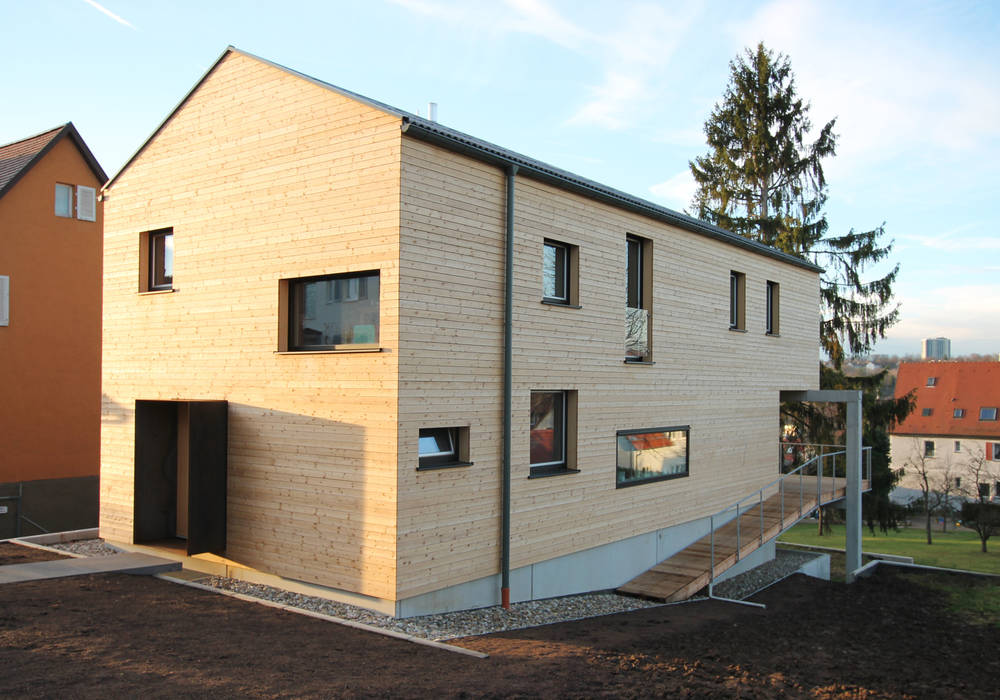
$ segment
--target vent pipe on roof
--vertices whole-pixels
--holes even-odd
[[[428,102],[427,109],[428,119],[433,122],[437,122],[437,108],[438,106],[436,102]]]

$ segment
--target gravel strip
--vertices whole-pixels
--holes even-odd
[[[660,603],[604,592],[578,595],[512,604],[510,610],[504,611],[500,606],[402,619],[395,618],[360,607],[319,597],[300,594],[269,586],[249,583],[236,579],[212,576],[200,582],[217,588],[336,617],[359,622],[435,641],[520,629],[659,606]],[[742,600],[792,573],[817,554],[779,549],[775,560],[717,585],[714,590],[716,596]],[[57,549],[90,556],[105,556],[122,551],[99,539],[52,545]]]

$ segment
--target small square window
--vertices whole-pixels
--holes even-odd
[[[436,469],[448,467],[470,466],[468,450],[468,427],[450,427],[446,428],[420,428],[418,439],[419,469]]]
[[[933,413],[933,409],[931,408],[923,408],[922,411],[922,416],[931,416]]]
[[[954,409],[953,413],[953,417],[956,418],[964,418],[966,414],[966,410],[964,409],[958,408],[960,409]]]
[[[745,274],[740,272],[731,271],[730,276],[730,313],[729,328],[733,330],[745,330]]]
[[[924,441],[924,456],[929,457],[933,457],[935,452],[935,445],[934,441]]]
[[[771,281],[767,281],[766,286],[766,333],[769,335],[777,335],[779,332],[779,317],[780,289],[778,283]]]
[[[937,386],[936,385],[937,381],[937,377],[928,377],[927,380],[926,386],[931,387]]]
[[[57,183],[55,186],[55,215],[61,217],[72,218],[73,214],[73,187],[70,185]]]
[[[531,476],[543,476],[574,471],[571,467],[575,460],[575,392],[565,391],[532,391],[530,405],[530,468]]]
[[[997,407],[980,407],[979,420],[982,421],[993,421],[997,420],[997,415],[998,411]]]
[[[380,275],[378,271],[355,273],[289,280],[282,283],[287,285],[287,319],[282,319],[283,334],[287,339],[279,349],[293,351],[316,351],[365,348],[376,349],[379,341]]]

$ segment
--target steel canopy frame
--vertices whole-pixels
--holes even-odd
[[[846,524],[846,582],[853,582],[861,566],[862,541],[861,536],[862,529],[861,510],[862,394],[861,390],[807,390],[803,391],[780,391],[781,402],[822,402],[845,403],[847,407],[846,424],[846,451],[847,473],[846,500],[847,511]]]

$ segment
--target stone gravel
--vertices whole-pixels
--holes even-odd
[[[498,606],[402,619],[395,618],[357,606],[292,592],[271,586],[250,583],[231,578],[207,576],[198,583],[236,593],[435,641],[520,629],[659,606],[663,604],[608,592],[593,593],[512,604],[507,612]],[[714,587],[715,596],[741,600],[792,574],[816,554],[779,549],[775,560],[719,584]],[[122,551],[98,539],[53,545],[58,549],[88,556],[105,556]]]

